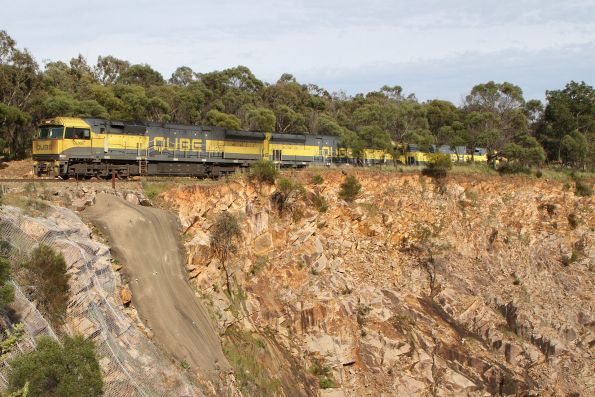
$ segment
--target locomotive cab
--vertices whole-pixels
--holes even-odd
[[[90,150],[91,134],[91,129],[85,122],[78,118],[56,117],[42,122],[38,129],[37,137],[33,140],[32,151],[32,157],[35,162],[35,172],[38,176],[45,175],[54,175],[56,176],[64,174],[68,165],[68,154],[75,150],[78,155]]]

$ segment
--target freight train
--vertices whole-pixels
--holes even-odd
[[[311,164],[328,165],[335,163],[354,163],[375,164],[393,162],[393,156],[385,151],[371,148],[365,149],[356,157],[351,149],[342,145],[340,137],[334,136],[306,134],[294,134],[248,131],[235,131],[217,127],[148,122],[126,122],[92,118],[55,117],[44,121],[40,124],[37,137],[33,141],[32,151],[36,176],[51,175],[66,178],[109,177],[113,175],[123,178],[140,175],[154,175],[216,177],[235,172],[239,167],[247,167],[252,163],[263,159],[272,161],[282,167],[304,167]],[[484,149],[476,149],[472,155],[463,147],[452,148],[445,146],[424,151],[413,145],[407,145],[396,161],[405,164],[424,164],[431,152],[437,151],[451,155],[454,161],[487,161]]]

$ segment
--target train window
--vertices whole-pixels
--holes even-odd
[[[64,136],[65,139],[90,139],[90,131],[89,129],[79,128],[75,128],[67,127]]]
[[[42,139],[62,139],[63,131],[64,127],[62,126],[42,126],[39,130],[39,138]]]

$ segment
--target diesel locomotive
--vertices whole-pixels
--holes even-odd
[[[121,178],[140,175],[155,175],[215,177],[235,172],[239,167],[248,167],[251,163],[263,159],[270,160],[283,167],[303,167],[313,164],[325,165],[361,161],[366,164],[376,164],[394,161],[391,154],[379,149],[364,149],[356,160],[350,148],[342,146],[340,137],[334,136],[303,134],[293,134],[250,131],[235,131],[217,127],[148,122],[126,122],[92,118],[56,117],[42,121],[37,136],[33,141],[32,153],[37,175],[83,178],[88,177],[108,177],[115,175]],[[472,156],[463,148],[452,148],[444,146],[430,150],[451,154],[453,161],[467,161],[472,157],[476,161],[486,161],[485,152],[478,148]],[[404,164],[422,164],[428,160],[429,153],[418,149],[415,145],[408,145],[397,160]]]

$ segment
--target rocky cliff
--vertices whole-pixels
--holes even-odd
[[[229,362],[234,365],[237,382],[245,394],[349,396],[502,395],[592,395],[595,391],[593,355],[593,280],[595,215],[593,197],[578,197],[560,181],[526,178],[504,178],[492,176],[452,177],[437,186],[429,178],[409,174],[365,172],[358,175],[363,187],[359,198],[350,205],[337,197],[343,174],[331,171],[322,173],[325,180],[321,185],[310,184],[311,172],[293,175],[305,185],[309,198],[298,199],[280,212],[270,199],[276,188],[238,180],[206,186],[187,186],[165,192],[160,198],[179,213],[186,243],[188,277],[210,303]],[[223,210],[240,216],[243,234],[240,251],[225,264],[232,277],[231,293],[227,292],[223,266],[210,252],[210,227]]]

